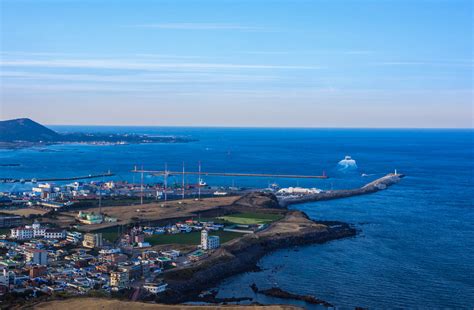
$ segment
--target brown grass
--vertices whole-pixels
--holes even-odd
[[[240,197],[213,197],[211,198],[205,198],[198,201],[192,199],[188,199],[177,201],[150,203],[142,205],[124,206],[112,206],[102,207],[102,213],[115,218],[119,219],[119,223],[107,223],[92,225],[82,226],[82,230],[94,230],[107,227],[114,226],[118,224],[122,225],[133,222],[132,218],[136,218],[145,221],[150,221],[171,218],[184,217],[193,216],[198,211],[203,211],[213,209],[222,206],[226,206],[231,204]],[[64,212],[63,214],[73,217],[77,215],[78,211],[74,211]],[[99,212],[99,208],[91,208],[86,210],[86,212]]]
[[[43,215],[48,212],[47,210],[28,208],[21,208],[23,209],[7,210],[1,210],[2,213],[5,213],[14,215],[18,215],[27,217],[30,215]]]
[[[302,309],[294,306],[281,305],[259,306],[200,306],[178,305],[167,305],[144,303],[139,302],[123,301],[109,299],[87,298],[76,298],[60,301],[54,301],[41,303],[33,307],[35,309],[42,309],[61,310],[65,309],[86,310],[93,310],[97,309],[110,310],[142,310],[155,309],[164,310],[168,309],[173,310],[177,310],[181,309],[186,310],[215,310],[219,309],[232,310],[240,310],[265,309],[265,310]]]

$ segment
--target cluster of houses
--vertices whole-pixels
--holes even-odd
[[[27,190],[14,192],[0,192],[0,206],[24,205],[33,206],[39,206],[50,209],[58,210],[72,205],[83,200],[87,200],[104,198],[131,197],[141,197],[157,199],[163,199],[166,195],[168,199],[173,198],[181,198],[184,193],[187,197],[196,196],[200,191],[202,195],[213,196],[222,196],[241,191],[240,188],[232,187],[228,188],[229,192],[220,187],[211,187],[202,181],[196,184],[187,184],[184,188],[176,187],[169,187],[165,189],[164,185],[159,183],[153,184],[144,184],[130,183],[126,181],[102,181],[80,182],[73,182],[68,184],[42,183],[33,183],[31,190]]]
[[[91,182],[75,182],[64,185],[56,185],[53,183],[42,183],[34,184],[30,191],[14,192],[0,193],[0,206],[20,205],[39,206],[52,209],[60,209],[72,205],[76,202],[86,199],[98,199],[101,197],[129,197],[138,195],[141,189],[138,185],[125,182],[112,182],[114,181],[104,182],[93,181]]]
[[[220,236],[213,236],[212,232],[223,228],[223,225],[190,220],[162,227],[133,227],[121,235],[117,244],[113,244],[103,239],[102,233],[84,233],[51,228],[35,221],[30,225],[23,225],[11,228],[8,238],[0,240],[0,296],[9,292],[20,293],[28,293],[33,296],[40,294],[52,294],[56,292],[65,292],[78,295],[84,294],[91,290],[119,291],[122,289],[139,287],[149,294],[158,294],[166,290],[167,284],[160,280],[160,274],[166,269],[184,266],[207,257],[210,251],[220,247]],[[180,251],[171,249],[160,251],[142,248],[151,247],[144,238],[156,234],[166,234],[187,233],[200,230],[200,244],[196,250],[183,255]]]
[[[110,291],[133,287],[138,283],[144,284],[143,289],[151,294],[156,294],[164,291],[167,285],[159,280],[158,276],[164,268],[173,267],[172,263],[179,257],[180,253],[176,251],[135,253],[126,249],[116,248],[104,240],[101,233],[84,233],[51,229],[36,222],[31,225],[12,228],[9,238],[0,240],[0,296],[7,293],[28,293],[33,296],[61,291],[79,295],[95,289]]]
[[[190,219],[183,222],[178,222],[174,224],[170,225],[162,226],[156,226],[144,227],[142,230],[145,235],[162,234],[168,234],[189,233],[193,231],[200,231],[204,229],[213,231],[222,230],[225,226],[222,224],[215,223],[211,221],[199,221]]]

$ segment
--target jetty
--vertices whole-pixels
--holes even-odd
[[[110,172],[107,172],[107,173],[90,175],[84,176],[63,177],[41,178],[22,179],[8,178],[0,178],[0,183],[32,183],[43,182],[64,181],[72,181],[79,180],[96,178],[105,177],[110,177],[116,175]]]
[[[334,190],[323,191],[319,193],[297,196],[282,196],[278,197],[281,206],[289,206],[287,205],[325,200],[329,200],[349,197],[373,193],[383,190],[394,184],[398,183],[405,175],[397,173],[390,173],[359,188],[352,189],[348,189]]]
[[[275,178],[285,178],[308,179],[329,179],[324,170],[322,175],[309,175],[287,174],[282,174],[260,173],[245,173],[223,172],[219,172],[195,171],[179,171],[157,170],[146,170],[134,168],[136,169],[130,171],[136,173],[141,173],[150,174],[156,176],[164,176],[165,178],[170,176],[179,175],[183,176],[186,175],[198,175],[199,177],[204,176],[211,176],[234,177],[252,177]]]

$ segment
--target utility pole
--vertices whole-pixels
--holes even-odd
[[[99,186],[99,191],[98,189],[99,197],[99,214],[102,214],[101,209],[102,204],[101,203],[101,186]]]
[[[143,205],[143,201],[144,187],[143,183],[144,181],[143,166],[142,164],[141,175],[141,187],[140,204]]]
[[[182,175],[182,199],[186,198],[185,197],[185,181],[184,177],[185,173],[185,165],[183,160],[182,170],[183,174]]]
[[[199,161],[198,174],[198,198],[200,201],[201,197],[201,161]]]
[[[166,203],[167,200],[167,180],[168,174],[167,167],[167,163],[165,163],[164,180],[164,197]]]

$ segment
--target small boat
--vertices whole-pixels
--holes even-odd
[[[207,186],[207,184],[203,179],[199,179],[199,181],[198,185],[201,187]]]

